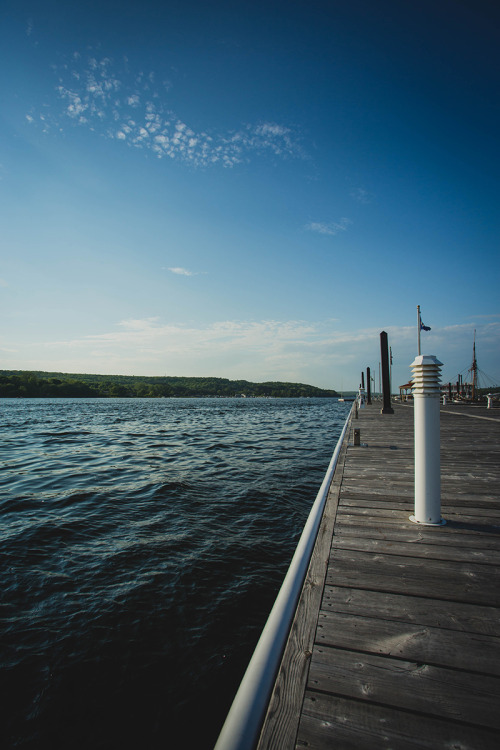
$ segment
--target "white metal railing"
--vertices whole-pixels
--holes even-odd
[[[233,702],[216,744],[215,750],[253,750],[258,740],[273,686],[279,667],[316,540],[329,489],[352,412],[351,408],[322,483],[310,512],[284,580]]]

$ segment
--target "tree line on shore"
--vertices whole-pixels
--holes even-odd
[[[1,370],[0,375],[0,397],[52,398],[57,397],[132,397],[147,398],[172,397],[338,397],[336,390],[321,389],[307,384],[279,382],[254,383],[244,380],[233,380],[211,377],[181,377],[167,376],[161,377],[51,373],[38,371],[11,371]]]

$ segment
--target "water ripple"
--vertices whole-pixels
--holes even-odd
[[[203,750],[212,746],[290,560],[300,531],[322,480],[349,407],[331,400],[170,399],[148,400],[77,399],[43,400],[1,400],[3,447],[0,477],[0,537],[4,570],[0,602],[4,695],[3,748],[154,748],[173,746]]]

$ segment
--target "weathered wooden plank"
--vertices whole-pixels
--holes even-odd
[[[446,521],[458,521],[462,523],[482,522],[496,530],[500,534],[500,509],[496,508],[485,508],[477,506],[473,508],[470,514],[467,513],[467,508],[456,508],[452,509],[451,505],[447,504],[442,504],[443,516],[446,516]]]
[[[381,592],[338,586],[326,586],[321,606],[323,611],[343,612],[356,615],[385,618],[411,624],[427,626],[500,637],[500,609],[493,607],[450,602],[426,598]]]
[[[453,631],[426,625],[416,625],[388,619],[391,615],[371,617],[322,610],[319,615],[316,639],[318,644],[384,655],[441,666],[500,676],[500,638],[496,637]]]
[[[379,495],[389,498],[394,497],[406,498],[408,497],[413,498],[414,494],[413,483],[410,487],[407,482],[406,485],[392,483],[388,484],[381,481],[377,482],[375,481],[371,482],[365,481],[360,477],[359,481],[355,482],[351,485],[347,484],[343,487],[343,496],[350,497],[356,497],[360,495],[366,498],[375,497]]]
[[[500,476],[484,477],[474,480],[467,479],[463,476],[459,479],[447,480],[445,476],[441,475],[441,498],[453,503],[454,499],[471,502],[473,498],[483,499],[498,503],[498,495],[495,483],[499,480]],[[343,495],[347,498],[351,497],[355,499],[360,496],[368,499],[372,497],[375,501],[379,495],[392,500],[414,498],[414,478],[412,473],[411,480],[407,482],[405,487],[398,485],[386,477],[386,484],[381,479],[366,477],[362,483],[343,487]]]
[[[357,496],[351,493],[343,493],[342,498],[342,512],[349,511],[350,508],[364,508],[368,509],[375,508],[379,510],[397,510],[406,509],[411,513],[414,503],[412,498],[401,498],[391,499],[385,496],[380,495],[374,496],[369,496],[363,495]]]
[[[408,519],[413,510],[413,407],[395,407],[395,415],[381,416],[378,406],[361,410],[358,421],[353,420],[345,448],[342,482],[337,488],[338,506],[332,540],[332,549],[320,608],[317,603],[321,577],[318,564],[314,587],[307,581],[287,647],[291,647],[279,676],[260,747],[291,750],[295,746],[321,749],[410,748],[484,750],[500,745],[500,712],[496,711],[500,694],[500,609],[500,573],[498,563],[500,548],[500,505],[497,488],[500,484],[499,421],[471,419],[467,414],[441,417],[441,505],[448,525],[436,528],[413,525]],[[300,726],[296,736],[300,697],[308,674],[310,689],[305,694]],[[362,449],[351,445],[354,426],[361,428]],[[317,625],[316,643],[312,646],[311,633]]]
[[[343,508],[339,507],[338,516],[339,523],[355,523],[357,518],[362,517],[367,518],[369,523],[383,523],[387,525],[397,524],[398,526],[411,524],[407,510],[396,511],[386,510],[381,510],[362,508]],[[496,513],[493,519],[489,516],[470,516],[454,513],[447,511],[446,518],[447,521],[463,524],[473,524],[478,525],[479,520],[485,526],[484,531],[488,533],[498,534],[500,530],[500,517],[497,521]]]
[[[356,477],[371,478],[376,479],[380,477],[380,472],[377,473],[377,465],[380,469],[381,463],[387,463],[387,475],[390,479],[402,484],[404,476],[402,470],[412,471],[413,465],[413,455],[404,456],[395,460],[393,455],[376,455],[370,447],[361,455],[356,457],[351,453],[349,459],[349,470],[346,476],[347,482],[352,484]]]
[[[326,582],[332,585],[341,585],[398,593],[403,593],[460,602],[500,606],[500,570],[491,566],[485,566],[474,563],[464,563],[456,562],[451,565],[446,561],[409,558],[403,556],[389,555],[335,549],[330,559]]]
[[[456,411],[456,407],[449,408],[449,405],[447,409],[440,409],[441,413],[445,415],[451,415],[461,417],[466,417],[484,420],[491,422],[498,422],[498,418],[496,418],[492,413],[490,417],[490,412],[486,414],[484,412],[479,414],[474,406],[471,407],[467,406],[467,412]]]
[[[455,516],[463,514],[469,516],[488,517],[491,513],[498,514],[498,497],[492,496],[474,496],[473,502],[470,495],[465,494],[461,497],[457,496],[452,498],[441,495],[441,503],[442,513]],[[414,507],[414,496],[394,497],[379,495],[374,496],[358,495],[351,493],[344,493],[342,497],[342,512],[347,511],[351,508],[364,508],[369,509],[373,508],[391,510],[404,510],[412,514]]]
[[[500,678],[481,675],[433,666],[421,662],[403,660],[328,647],[316,647],[313,654],[308,689],[314,690],[405,709],[500,730]]]
[[[497,541],[496,549],[487,548],[483,545],[473,548],[460,545],[426,544],[420,540],[411,540],[399,541],[376,538],[368,538],[356,536],[335,536],[335,548],[338,549],[363,551],[373,553],[382,553],[410,557],[419,557],[440,560],[471,562],[494,565],[499,565],[500,537]]]
[[[354,536],[400,540],[411,543],[421,541],[427,544],[446,545],[466,545],[496,549],[500,540],[500,530],[495,527],[487,526],[479,523],[469,524],[462,524],[448,520],[447,525],[443,527],[428,527],[411,523],[397,525],[393,524],[389,525],[379,521],[368,524],[361,517],[348,524],[338,521],[335,527],[335,537]]]
[[[399,525],[402,523],[410,523],[408,514],[412,507],[402,508],[397,510],[370,508],[356,506],[354,507],[346,507],[340,506],[338,510],[338,515],[337,519],[338,523],[348,524],[352,522],[356,522],[360,517],[367,519],[369,523],[382,523],[384,524],[395,523]]]
[[[413,462],[413,456],[409,454],[395,458],[392,451],[385,453],[379,453],[372,448],[365,448],[362,452],[357,454],[351,451],[348,455],[349,460],[348,469],[346,476],[347,483],[352,485],[356,476],[364,477],[365,473],[369,477],[377,477],[376,467],[384,463],[388,466],[388,476],[395,481],[401,482],[404,475],[400,471],[402,467],[411,467]]]
[[[435,718],[360,701],[308,691],[305,696],[303,711],[296,748],[312,750],[394,750],[445,750],[498,750],[498,731],[463,725],[454,720]]]
[[[404,505],[398,509],[394,509],[360,506],[349,506],[345,508],[342,503],[339,507],[339,516],[349,515],[350,516],[367,516],[373,518],[395,519],[406,518],[407,509]],[[470,522],[479,519],[488,519],[491,525],[500,529],[500,509],[491,509],[479,508],[475,509],[474,514],[469,516],[464,513],[453,512],[449,507],[447,513],[451,520],[459,520],[463,522]]]
[[[390,515],[378,515],[370,516],[369,514],[355,513],[350,513],[351,509],[339,508],[337,516],[336,526],[340,528],[347,526],[358,524],[370,524],[374,529],[378,527],[387,529],[394,525],[399,528],[405,526],[410,527],[409,517],[412,513],[406,512],[389,511]]]
[[[472,497],[471,491],[457,492],[459,491],[441,491],[441,506],[445,508],[469,515],[474,515],[476,509],[481,508],[493,510],[497,510],[499,501],[498,494],[475,493]],[[393,496],[380,493],[374,494],[343,491],[342,496],[342,506],[377,507],[394,509],[398,507],[414,507],[414,494],[404,496],[400,495]]]

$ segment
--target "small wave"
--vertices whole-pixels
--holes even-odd
[[[207,446],[206,449],[208,451],[223,450],[227,450],[233,447],[226,443],[218,442],[220,443],[214,443],[210,445]]]
[[[0,504],[5,565],[0,600],[4,616],[0,631],[7,652],[1,663],[4,668],[6,730],[21,747],[62,747],[67,736],[75,750],[91,747],[160,747],[168,725],[171,744],[202,749],[211,747],[276,594],[331,455],[333,423],[341,425],[342,405],[313,399],[214,404],[213,400],[75,400],[12,404],[5,438],[8,448],[3,483],[9,482],[10,496]],[[194,714],[203,726],[204,739],[195,739]],[[36,424],[36,431],[28,433],[26,425]]]

